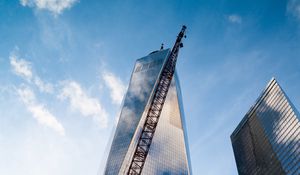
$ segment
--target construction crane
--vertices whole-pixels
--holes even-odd
[[[128,175],[139,175],[141,174],[148,154],[151,144],[160,116],[171,82],[173,75],[174,75],[177,58],[180,48],[183,47],[182,40],[183,37],[187,37],[185,35],[186,26],[182,26],[181,30],[177,37],[176,41],[169,56],[166,61],[159,77],[159,80],[155,88],[154,94],[148,110],[143,128],[139,137],[138,142],[133,155],[131,161],[127,174]]]

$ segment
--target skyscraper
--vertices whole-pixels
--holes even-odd
[[[258,99],[245,116],[232,134],[231,139],[233,148],[238,171],[240,175],[300,175],[300,129],[299,114],[275,79],[273,78],[269,83]]]
[[[153,92],[164,63],[170,54],[170,49],[166,49],[150,53],[149,55],[137,60],[135,65],[133,71],[127,92],[124,98],[121,112],[108,157],[105,170],[106,175],[126,174],[130,165],[135,148],[145,120],[145,116],[150,104],[149,103],[153,97]],[[191,174],[190,162],[184,115],[178,76],[175,74],[168,92],[152,142],[150,148],[146,161],[143,168],[142,174],[162,174],[166,175],[171,174]]]

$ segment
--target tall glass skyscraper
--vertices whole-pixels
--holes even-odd
[[[122,175],[127,173],[140,134],[144,123],[150,100],[153,96],[153,92],[164,64],[170,53],[169,49],[154,52],[136,61],[129,85],[128,89],[123,101],[123,104],[117,126],[111,146],[106,165],[105,172],[106,175]],[[142,174],[147,175],[159,174],[166,175],[176,174],[183,175],[191,174],[190,162],[184,115],[179,82],[177,74],[175,74],[168,92],[167,96],[150,148],[142,173]]]
[[[239,175],[300,175],[300,121],[299,114],[275,79],[272,79],[255,103],[250,109],[232,134],[231,139]]]

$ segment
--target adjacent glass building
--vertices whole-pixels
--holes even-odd
[[[121,112],[108,157],[105,170],[105,175],[122,175],[127,173],[137,142],[145,120],[147,110],[153,94],[153,92],[164,64],[170,52],[170,49],[163,50],[154,52],[136,61],[128,89],[123,101]],[[178,77],[176,73],[172,81],[156,130],[142,173],[143,175],[152,175],[156,174],[167,175],[175,174],[182,175],[186,175],[191,174],[190,160],[188,146],[181,95]]]
[[[245,116],[232,134],[231,139],[239,175],[300,175],[300,121],[299,114],[275,79],[273,78],[269,83],[256,102]]]

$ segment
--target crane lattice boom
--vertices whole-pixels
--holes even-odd
[[[128,170],[127,175],[140,175],[143,169],[149,150],[159,119],[166,98],[171,82],[172,78],[174,74],[179,49],[183,46],[181,41],[185,34],[186,26],[183,26],[180,32],[177,37],[176,41],[169,56],[166,61],[164,65],[161,73],[159,77],[159,80],[156,86],[152,100],[150,104],[151,104],[147,113],[144,125],[141,133],[134,153]]]

